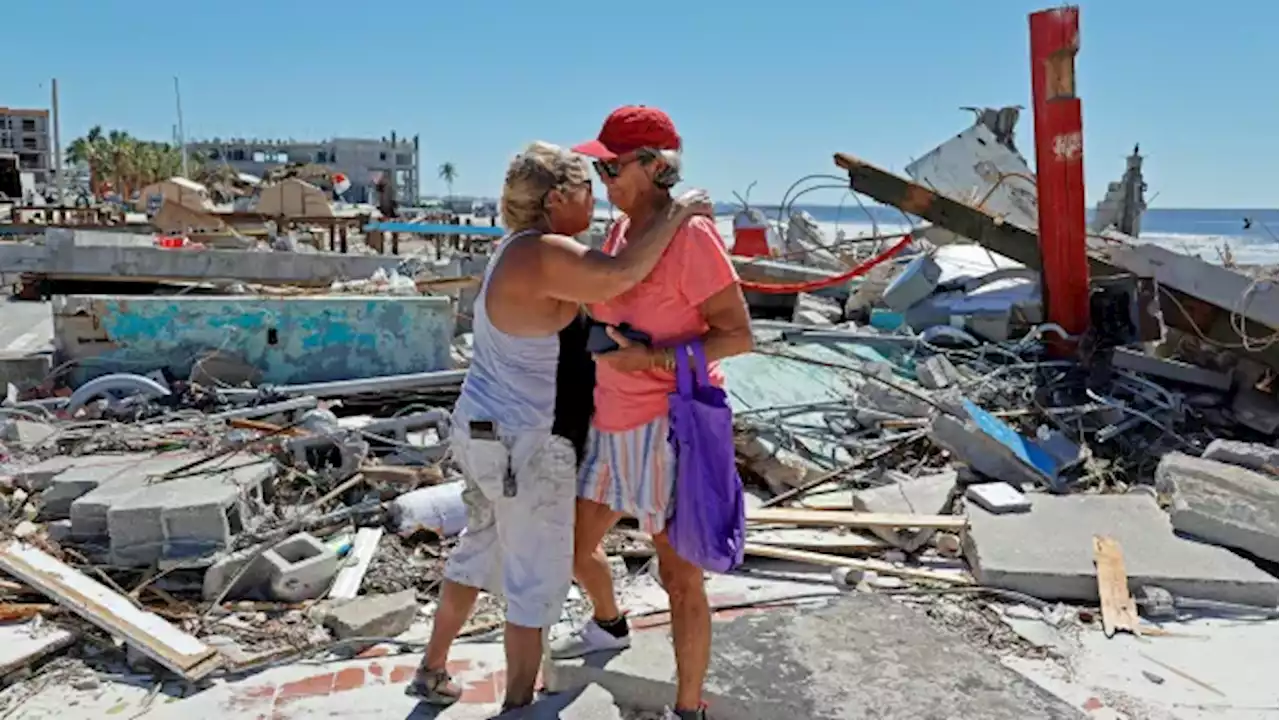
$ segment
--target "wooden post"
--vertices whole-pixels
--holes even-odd
[[[1074,60],[1079,48],[1079,7],[1066,6],[1032,13],[1029,17],[1032,85],[1039,213],[1038,218],[1044,298],[1047,320],[1060,326],[1072,335],[1079,335],[1088,330],[1090,323],[1089,298],[1089,269],[1085,236],[1085,206],[1081,104],[1076,94]],[[1059,354],[1070,353],[1073,347],[1059,343],[1052,347]]]

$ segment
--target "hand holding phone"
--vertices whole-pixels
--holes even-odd
[[[594,355],[606,354],[618,350],[619,346],[607,332],[608,324],[596,323],[590,327],[586,347],[587,351]],[[615,326],[615,330],[633,342],[648,347],[652,347],[652,339],[647,333],[632,327],[628,323],[624,323]]]

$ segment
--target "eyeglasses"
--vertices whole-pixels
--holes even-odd
[[[612,180],[618,177],[625,166],[640,159],[640,155],[633,155],[628,158],[616,158],[612,160],[597,160],[592,165],[602,180]]]

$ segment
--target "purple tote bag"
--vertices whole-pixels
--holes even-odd
[[[681,557],[709,571],[725,573],[740,565],[744,557],[745,525],[744,490],[736,467],[732,415],[725,391],[710,384],[702,343],[697,341],[676,349],[677,392],[670,394],[670,439],[676,456],[677,470],[673,511],[666,527],[669,542]]]

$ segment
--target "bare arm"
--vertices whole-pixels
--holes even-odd
[[[710,215],[713,211],[706,193],[692,190],[673,202],[645,231],[629,239],[625,247],[613,256],[587,247],[568,237],[556,235],[543,236],[539,256],[539,271],[537,275],[537,291],[542,295],[566,301],[585,303],[606,301],[632,288],[652,271],[684,221],[696,214]]]
[[[734,282],[719,291],[698,306],[708,325],[708,330],[701,338],[707,362],[751,352],[755,348],[750,326],[750,317],[740,285]],[[633,343],[610,325],[606,331],[622,349],[597,357],[621,371],[640,371],[654,369],[676,370],[676,348],[650,348]]]
[[[708,362],[751,352],[754,348],[754,339],[751,331],[749,311],[739,283],[735,283],[720,291],[705,301],[700,307],[709,327],[708,331],[703,337],[704,352]]]

